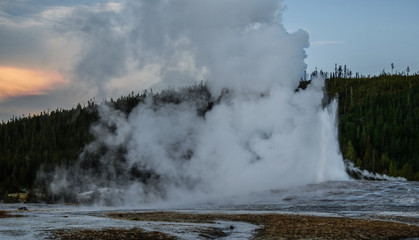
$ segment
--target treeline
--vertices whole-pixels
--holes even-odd
[[[55,169],[59,167],[70,168],[76,163],[85,146],[95,139],[90,130],[91,126],[99,121],[99,105],[91,100],[84,106],[79,105],[69,110],[58,109],[51,112],[43,112],[37,115],[15,118],[0,124],[0,201],[17,201],[9,194],[17,192],[29,192],[28,201],[39,201],[54,202],[55,196],[50,193],[48,188]],[[203,116],[214,104],[207,85],[203,82],[196,84],[175,90],[170,88],[157,93],[147,89],[141,94],[133,92],[127,96],[123,96],[115,100],[111,99],[102,103],[127,115],[139,104],[143,104],[147,101],[151,101],[151,106],[158,108],[163,104],[178,104],[185,101],[196,103],[197,114]],[[97,152],[91,153],[80,162],[82,169],[94,174],[101,169],[99,159],[107,154],[108,149],[104,146]],[[147,179],[150,173],[133,171],[133,177]],[[121,149],[120,159],[115,161],[123,162],[123,149]],[[40,172],[45,176],[39,177]]]
[[[88,105],[83,107],[79,104],[77,107],[70,110],[58,110],[50,112],[42,112],[41,114],[26,117],[14,118],[0,125],[0,198],[7,199],[8,193],[13,192],[26,192],[32,189],[37,178],[38,170],[51,171],[55,166],[70,165],[77,159],[83,148],[87,143],[93,140],[89,132],[90,125],[97,120],[97,106],[90,100]]]
[[[325,90],[326,102],[338,97],[339,109],[339,139],[342,152],[345,158],[354,162],[357,166],[374,172],[383,173],[394,176],[403,176],[410,180],[419,180],[419,75],[395,74],[384,74],[374,77],[362,77],[357,73],[354,78],[350,70],[340,67],[341,71],[337,68],[335,73],[312,72],[311,77],[321,74],[327,76]],[[70,166],[75,163],[86,145],[95,139],[90,132],[91,125],[97,122],[99,117],[98,106],[94,101],[90,101],[84,106],[79,105],[69,110],[58,110],[25,117],[15,118],[0,124],[0,199],[8,200],[8,193],[17,192],[30,192],[34,189],[42,192],[48,200],[47,182],[37,181],[37,174],[50,172],[59,166]],[[151,90],[146,90],[140,94],[133,93],[104,103],[127,114],[139,104],[151,100],[154,107],[158,108],[160,104],[171,103],[175,104],[187,101],[196,103],[197,114],[202,116],[216,104],[220,97],[216,99],[211,95],[207,85],[202,83],[175,90],[168,89],[156,94]],[[307,85],[310,81],[302,81],[302,88]],[[93,161],[86,163],[86,167],[92,166]],[[30,199],[34,200],[34,194],[29,194]],[[100,156],[90,156],[96,158]]]
[[[402,176],[410,180],[419,180],[419,75],[415,74],[410,76],[405,73],[387,74],[383,72],[380,76],[357,78],[334,77],[326,79],[326,90],[328,99],[338,98],[339,108],[339,139],[341,150],[345,158],[354,162],[358,167],[374,172],[382,173],[392,176]]]

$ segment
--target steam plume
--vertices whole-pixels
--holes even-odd
[[[324,79],[318,78],[304,91],[294,92],[306,67],[304,62],[305,54],[304,48],[308,47],[308,34],[303,31],[288,33],[281,24],[282,3],[276,0],[258,1],[245,0],[207,1],[186,0],[174,1],[126,1],[114,18],[113,29],[118,29],[121,49],[115,52],[118,69],[108,69],[108,77],[114,77],[105,87],[116,87],[123,83],[132,83],[130,74],[136,74],[142,83],[144,75],[153,81],[152,86],[179,86],[203,79],[208,79],[209,92],[202,91],[191,98],[185,90],[163,92],[181,97],[181,101],[177,103],[157,103],[150,97],[127,115],[102,104],[100,110],[100,121],[91,129],[97,140],[90,144],[80,158],[79,166],[85,164],[90,154],[105,145],[106,149],[96,166],[103,166],[100,172],[90,173],[75,167],[74,173],[57,175],[52,185],[52,190],[68,189],[78,192],[89,189],[104,188],[120,197],[112,197],[113,203],[137,204],[159,200],[176,200],[246,193],[331,180],[348,179],[339,149],[335,121],[337,103],[333,103],[326,108],[321,107]],[[103,57],[112,55],[99,43],[81,60],[97,66],[94,71],[79,67],[80,76],[94,79],[101,67],[111,66],[112,58],[103,66]],[[105,29],[91,34],[106,34],[111,30]],[[204,114],[199,114],[199,109],[207,109]],[[123,156],[124,161],[118,161],[118,156]],[[78,184],[71,184],[78,178]],[[209,101],[215,104],[209,107]]]

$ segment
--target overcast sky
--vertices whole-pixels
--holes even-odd
[[[139,1],[114,0],[110,1],[54,0],[0,0],[0,119],[6,120],[14,116],[34,114],[47,109],[68,108],[84,102],[94,97],[99,100],[149,88],[161,88],[165,86],[181,86],[195,80],[205,80],[209,75],[204,63],[195,58],[188,39],[179,37],[188,28],[180,27],[184,24],[193,24],[201,17],[193,15],[194,9],[182,9],[182,5],[170,4],[174,11],[185,14],[191,14],[194,21],[163,25],[157,10],[153,10],[153,2],[140,6]],[[390,72],[392,62],[399,71],[405,70],[408,65],[413,73],[419,70],[419,13],[419,0],[283,0],[284,10],[279,16],[286,30],[293,32],[302,29],[308,33],[310,46],[306,49],[308,72],[317,67],[326,71],[333,71],[335,63],[345,64],[355,72],[359,72],[365,75],[379,73],[383,70]],[[176,37],[178,41],[172,42],[171,51],[160,51],[159,46],[168,43],[156,42],[159,37],[158,28],[172,28],[165,31]],[[228,9],[220,9],[220,15],[217,27],[221,26],[224,17],[228,17]],[[262,8],[268,6],[264,1],[255,1],[254,8]],[[240,1],[232,0],[231,7],[240,7]],[[264,21],[260,16],[249,16],[259,21]],[[218,1],[213,1],[211,5],[216,5]],[[146,24],[141,21],[152,21]]]

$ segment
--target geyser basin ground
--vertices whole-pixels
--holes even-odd
[[[112,208],[97,208],[85,206],[47,205],[25,204],[29,211],[25,212],[16,211],[23,205],[13,204],[1,204],[1,210],[8,212],[0,215],[0,239],[50,239],[55,235],[63,239],[72,239],[87,236],[103,239],[121,238],[133,236],[142,236],[147,239],[161,237],[161,239],[205,239],[209,236],[218,237],[222,239],[247,239],[254,238],[265,239],[282,237],[286,238],[355,239],[397,239],[419,237],[419,204],[417,196],[419,195],[419,183],[402,181],[343,181],[309,185],[297,188],[267,191],[254,194],[193,205],[161,208],[141,207],[120,209]]]

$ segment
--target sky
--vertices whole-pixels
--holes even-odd
[[[190,83],[192,78],[197,81],[204,80],[207,75],[205,66],[196,65],[193,52],[187,50],[160,53],[166,58],[163,64],[140,45],[156,40],[153,28],[147,28],[137,22],[151,17],[136,16],[134,10],[138,5],[138,1],[120,0],[105,1],[57,0],[0,0],[0,120],[7,120],[14,116],[26,116],[60,108],[70,108],[94,98],[99,101],[150,88],[159,89],[169,86],[180,86]],[[416,11],[419,7],[419,0],[283,0],[284,10],[279,16],[285,29],[290,33],[301,30],[308,32],[310,45],[305,49],[307,56],[305,60],[309,72],[316,68],[328,71],[333,71],[335,63],[349,66],[352,71],[367,75],[375,75],[382,71],[391,72],[391,63],[394,63],[395,70],[404,71],[408,65],[413,73],[419,71],[419,16]],[[186,39],[180,39],[174,49],[181,49],[189,46]],[[163,27],[158,17],[152,17],[156,27]],[[181,79],[175,72],[182,71],[181,77],[188,75],[190,79]],[[170,82],[161,80],[170,77],[174,80]],[[170,70],[162,73],[162,66]],[[240,5],[240,0],[231,2]],[[187,9],[192,14],[195,9]],[[158,48],[157,44],[149,45]],[[227,16],[229,11],[224,9]]]

